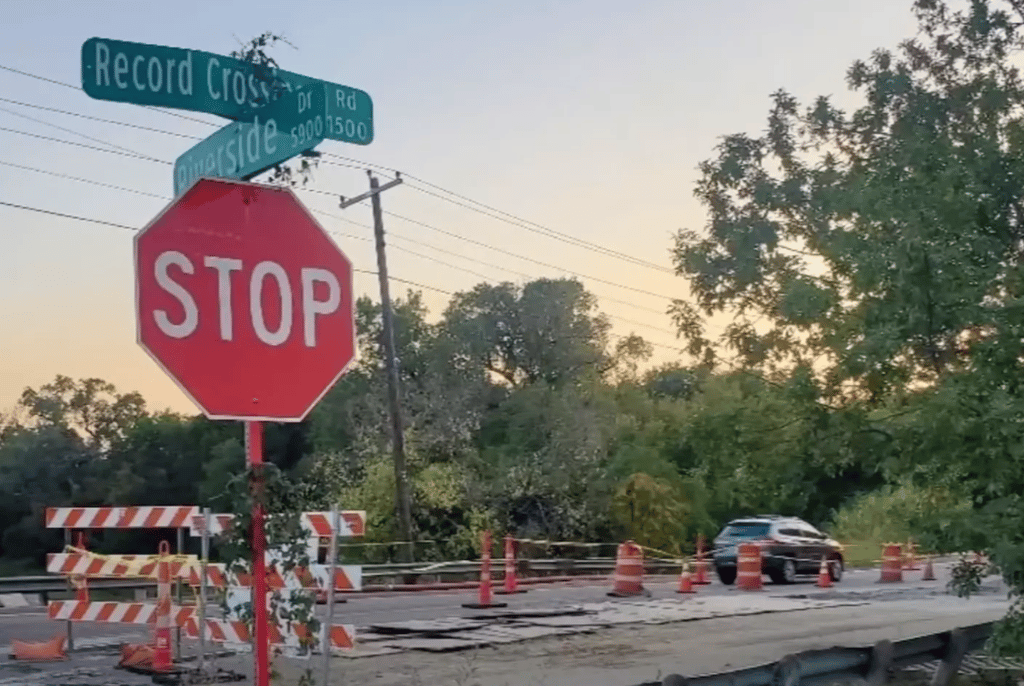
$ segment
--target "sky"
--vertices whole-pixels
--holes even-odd
[[[393,297],[420,283],[432,317],[440,316],[451,294],[481,283],[580,275],[619,335],[636,332],[655,345],[655,364],[680,359],[671,320],[664,312],[671,299],[687,297],[686,281],[671,273],[672,236],[681,228],[703,228],[706,214],[693,195],[698,169],[724,134],[763,132],[772,92],[783,87],[803,101],[832,94],[840,105],[858,102],[846,92],[844,75],[851,62],[915,34],[910,0],[734,0],[728,4],[703,0],[570,0],[505,3],[403,0],[377,3],[325,0],[195,2],[0,0],[0,66],[76,87],[71,88],[0,68],[0,202],[142,228],[172,200],[172,161],[227,121],[205,113],[163,111],[91,99],[81,89],[81,45],[92,36],[227,54],[266,30],[288,38],[270,52],[286,70],[365,90],[373,98],[375,138],[368,147],[326,140],[317,150],[349,158],[322,164],[300,196],[359,270],[375,270],[369,205],[339,209],[337,196],[353,197],[367,189],[366,166],[396,169],[416,179],[383,194]],[[39,387],[61,374],[76,378],[98,377],[145,396],[151,408],[193,413],[198,410],[136,343],[131,230],[0,206],[0,412],[10,408],[25,387]],[[355,293],[377,299],[376,276],[355,274]],[[107,123],[38,108],[51,108],[123,123]],[[608,254],[608,250],[639,258],[644,266]],[[147,156],[143,159],[111,153],[126,150]],[[74,141],[77,146],[24,134]]]

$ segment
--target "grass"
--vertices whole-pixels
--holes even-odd
[[[881,543],[870,541],[852,541],[850,542],[844,542],[844,554],[845,566],[848,568],[872,568],[878,566],[881,555],[882,545]]]

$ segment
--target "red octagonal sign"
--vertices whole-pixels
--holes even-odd
[[[344,371],[355,356],[355,340],[351,264],[290,189],[204,177],[178,198],[135,237],[138,342],[210,418],[261,421],[301,421]]]

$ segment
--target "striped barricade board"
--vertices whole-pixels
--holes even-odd
[[[339,518],[340,525],[336,533],[340,537],[353,537],[365,535],[366,511],[339,511]],[[301,515],[301,525],[311,536],[320,537],[330,537],[332,532],[331,519],[331,512],[306,512]],[[221,535],[230,528],[234,515],[230,514],[210,514],[210,535]],[[191,516],[190,523],[186,525],[190,527],[192,536],[201,536],[203,532],[204,517],[199,514]]]
[[[273,567],[267,568],[267,590],[298,589],[325,591],[329,589],[330,577],[330,566],[325,564],[315,564],[308,567],[296,567],[286,572],[281,571]],[[250,587],[252,583],[252,573],[228,571],[224,564],[208,564],[207,569],[207,582],[210,586],[218,588],[241,587]],[[335,590],[358,591],[362,589],[362,567],[357,565],[338,565],[335,570],[334,582]],[[187,577],[189,585],[196,587],[200,586],[201,569],[193,567],[189,571]]]
[[[213,642],[240,645],[250,644],[253,638],[250,630],[246,622],[215,619],[206,619],[206,638]],[[298,648],[309,634],[304,624],[294,623],[288,631],[282,632],[279,626],[272,623],[268,626],[270,644]],[[354,647],[355,639],[355,628],[350,625],[331,625],[329,635],[331,649],[350,649]],[[193,616],[187,620],[184,626],[185,635],[193,639],[199,639],[199,620]],[[313,646],[319,645],[321,638],[313,637]]]
[[[77,622],[92,622],[138,624],[154,624],[156,620],[157,603],[123,602],[69,601],[51,601],[48,605],[48,614],[50,619]],[[195,607],[171,606],[171,621],[174,626],[184,627],[188,621],[194,617]]]
[[[102,555],[86,552],[47,554],[47,572],[68,575],[79,575],[97,577],[133,578],[157,578],[158,556],[150,555]],[[199,560],[197,556],[191,555],[176,556],[169,562],[172,578],[187,578],[192,567],[198,566]]]
[[[104,529],[171,528],[186,528],[191,526],[192,519],[200,513],[198,506],[132,506],[130,507],[63,507],[46,509],[46,528]]]

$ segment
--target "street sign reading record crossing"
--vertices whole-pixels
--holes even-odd
[[[233,58],[201,51],[90,37],[82,46],[82,87],[90,97],[97,99],[210,113],[230,119],[252,121],[263,104],[273,101],[271,84],[258,73],[255,65]],[[273,70],[273,75],[281,79],[285,89],[292,91],[320,84],[326,87],[325,113],[329,119],[325,139],[365,145],[373,140],[373,109],[371,97],[364,91],[281,70]]]
[[[327,88],[321,83],[284,94],[266,108],[261,109],[252,122],[235,122],[225,126],[187,151],[176,160],[174,167],[174,193],[177,197],[203,176],[223,178],[248,179],[303,152],[310,150],[324,140],[325,126],[323,116]]]

